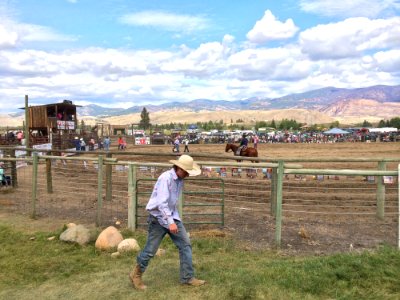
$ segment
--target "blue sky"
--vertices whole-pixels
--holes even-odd
[[[273,98],[329,86],[344,88],[355,88],[381,84],[400,85],[400,0],[324,0],[320,1],[304,0],[263,1],[259,0],[194,0],[188,1],[156,0],[152,1],[118,0],[0,0],[0,112],[14,111],[24,103],[24,95],[29,95],[31,104],[43,104],[69,99],[80,105],[95,104],[103,106],[127,108],[134,105],[158,104],[173,101],[184,102],[202,98],[214,100],[238,100],[252,97]]]

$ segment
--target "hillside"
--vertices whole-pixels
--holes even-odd
[[[330,110],[329,116],[336,117],[342,117],[339,109],[336,114],[334,109],[329,110],[330,107],[355,100],[373,100],[384,105],[387,103],[400,103],[400,85],[396,86],[374,86],[365,88],[351,89],[342,89],[330,87],[315,90],[303,93],[289,95],[279,98],[272,99],[266,98],[251,98],[243,100],[230,101],[224,100],[197,99],[185,102],[170,102],[159,105],[138,105],[126,109],[116,108],[107,108],[96,105],[89,105],[77,109],[80,116],[98,116],[107,117],[140,113],[145,106],[148,112],[154,113],[159,112],[182,110],[195,112],[210,111],[232,111],[263,110],[299,109],[314,110],[323,112]]]
[[[211,120],[212,122],[223,120],[224,123],[230,124],[232,120],[234,123],[239,119],[243,120],[246,123],[254,123],[257,121],[263,121],[280,120],[285,118],[290,119],[294,119],[303,123],[329,123],[334,121],[334,119],[320,112],[301,109],[292,109],[290,110],[271,110],[267,111],[249,110],[225,111],[227,110],[215,111],[207,111],[203,110],[198,112],[179,110],[162,111],[158,112],[150,113],[150,120],[152,124],[163,124],[172,122],[181,123],[207,122]],[[140,113],[132,114],[105,118],[104,120],[112,124],[123,124],[138,123],[140,120]]]
[[[400,116],[400,85],[397,86],[376,86],[354,89],[341,89],[330,87],[297,94],[288,95],[284,97],[274,99],[264,98],[252,98],[236,101],[197,99],[183,103],[177,102],[171,102],[159,105],[148,105],[134,106],[127,109],[117,108],[107,108],[92,104],[77,108],[78,120],[84,120],[85,124],[94,125],[97,121],[102,121],[117,125],[122,125],[140,122],[140,113],[145,106],[150,115],[151,124],[180,123],[191,123],[223,120],[227,125],[240,119],[249,124],[259,121],[266,121],[286,119],[293,119],[301,123],[314,124],[330,123],[334,121],[350,125],[360,123],[366,120],[372,123],[385,119],[389,119]],[[24,118],[23,112],[7,115],[0,115],[1,125],[10,127],[21,126]]]
[[[246,123],[253,123],[256,121],[266,121],[286,119],[293,119],[301,123],[314,124],[328,124],[337,120],[342,124],[346,124],[351,125],[363,122],[365,120],[372,122],[378,122],[382,119],[389,119],[396,116],[400,116],[400,104],[396,103],[386,106],[373,101],[361,100],[355,101],[342,106],[333,106],[329,108],[334,112],[327,110],[326,113],[313,110],[297,109],[266,110],[208,111],[205,110],[197,112],[182,110],[176,110],[162,111],[150,113],[150,120],[152,124],[179,123],[190,123],[214,121],[222,120],[226,123],[236,122],[236,120],[241,119]],[[91,116],[78,116],[78,121],[82,120],[88,125],[93,125],[100,120],[115,125],[125,125],[140,122],[140,113],[133,113],[124,115],[102,118]],[[24,117],[23,116],[13,117],[6,115],[0,115],[0,121],[3,126],[13,127],[22,126]],[[341,109],[340,117],[334,117],[329,114],[334,114]],[[364,112],[361,115],[360,111]]]

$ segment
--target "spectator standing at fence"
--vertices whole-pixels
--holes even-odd
[[[179,147],[180,143],[179,138],[179,136],[177,136],[174,141],[174,146],[175,152],[179,153],[180,152]]]
[[[257,135],[255,135],[254,134],[253,139],[254,148],[257,149],[257,144],[258,146],[259,139]]]
[[[94,151],[95,141],[93,137],[89,140],[89,151]]]
[[[125,138],[123,138],[123,149],[126,149],[127,147],[127,143]],[[145,144],[145,143],[144,142],[144,144]]]
[[[149,213],[148,222],[148,233],[146,245],[137,257],[137,263],[134,269],[129,276],[135,288],[141,290],[147,289],[142,280],[142,276],[148,266],[150,259],[154,257],[165,235],[168,234],[179,251],[180,263],[180,279],[181,283],[193,286],[199,286],[204,284],[205,280],[200,280],[194,277],[194,270],[192,262],[192,249],[189,237],[180,218],[178,210],[178,204],[179,196],[183,188],[183,179],[189,176],[198,176],[202,171],[189,155],[183,155],[177,160],[171,160],[173,168],[161,174],[155,185],[146,209]]]
[[[7,182],[6,177],[4,171],[4,163],[2,162],[0,162],[0,182],[2,186],[5,185],[7,185]]]
[[[74,143],[76,151],[80,151],[81,149],[81,147],[79,137],[76,136],[74,139]]]
[[[189,145],[189,140],[187,137],[184,141],[185,149],[184,147],[184,152],[189,152],[188,143]]]
[[[85,151],[86,149],[86,144],[83,138],[81,138],[80,141],[80,149],[81,151]]]
[[[20,145],[21,143],[22,145],[23,133],[21,130],[17,132],[17,139]]]
[[[13,131],[11,131],[7,133],[7,140],[14,142],[15,140],[15,135]]]
[[[124,145],[123,147],[124,143],[123,138],[120,136],[119,135],[118,142],[118,150],[122,150],[124,149]]]
[[[98,139],[97,145],[98,143],[98,149],[100,150],[104,149],[103,142],[100,140],[102,139]]]
[[[107,135],[103,142],[105,150],[108,151],[109,151],[111,143],[110,137],[108,136]]]

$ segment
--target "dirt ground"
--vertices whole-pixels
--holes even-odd
[[[366,181],[364,177],[342,176],[333,179],[325,176],[323,180],[317,180],[311,176],[297,178],[291,174],[284,179],[283,198],[283,217],[281,243],[282,253],[291,254],[322,254],[347,251],[359,251],[365,249],[372,249],[382,244],[397,245],[398,213],[398,193],[397,182],[386,185],[385,219],[381,220],[376,217],[376,184]],[[210,177],[224,179],[224,225],[201,225],[189,223],[198,221],[195,216],[187,216],[185,221],[189,230],[195,235],[200,229],[213,230],[217,228],[230,235],[246,248],[253,249],[275,248],[276,238],[276,220],[271,214],[270,190],[271,183],[259,169],[251,179],[244,170],[241,177],[234,176],[229,167],[223,177],[214,170]],[[400,143],[337,143],[335,144],[258,144],[259,156],[274,160],[278,159],[337,158],[393,158],[398,161],[387,163],[387,170],[396,170],[400,159]],[[74,219],[74,215],[93,215],[96,198],[95,194],[85,195],[90,203],[74,206],[77,201],[62,199],[63,215],[56,215],[61,206],[51,206],[53,198],[46,202],[49,206],[42,214],[38,220],[24,222],[20,215],[16,216],[8,209],[12,202],[3,189],[0,193],[0,217],[17,227],[24,226],[31,230],[43,230],[47,227],[52,230]],[[120,160],[133,160],[141,162],[166,162],[170,159],[174,159],[169,145],[155,146],[128,146],[124,153],[112,155]],[[304,168],[337,169],[377,169],[377,162],[301,162]],[[120,184],[121,195],[116,198],[113,208],[120,215],[111,219],[110,224],[117,218],[125,226],[127,205],[126,177],[123,177]],[[194,144],[188,146],[192,154],[224,154],[225,144],[198,145]],[[188,184],[190,188],[198,190],[219,190],[209,182]],[[64,171],[58,171],[61,177],[55,177],[55,186],[64,184],[65,190],[72,182],[65,182]],[[219,203],[220,197],[203,196],[205,203]],[[137,155],[129,155],[129,151],[144,153],[156,153],[161,156]],[[195,203],[199,201],[195,196],[188,196],[185,203]],[[187,212],[191,213],[212,208],[188,208]],[[92,170],[93,182],[87,183],[95,187],[96,183],[96,171]],[[207,157],[200,157],[195,160],[208,161]],[[218,212],[219,207],[215,206],[211,213]],[[30,180],[29,176],[24,180]]]

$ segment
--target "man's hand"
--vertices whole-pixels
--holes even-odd
[[[173,223],[169,225],[169,231],[174,234],[178,233],[178,228],[176,224],[174,223]]]

